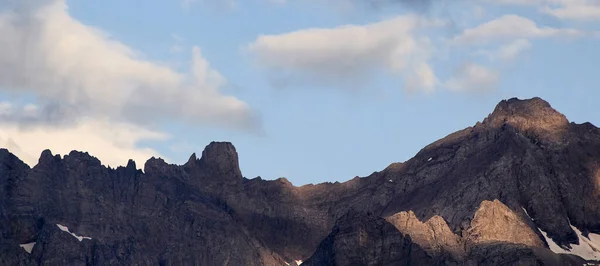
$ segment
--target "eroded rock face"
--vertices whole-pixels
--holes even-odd
[[[402,212],[385,219],[398,230],[394,231],[388,229],[382,219],[377,219],[371,214],[352,211],[340,218],[331,232],[319,246],[311,258],[307,261],[307,265],[466,265],[470,266],[489,265],[583,265],[588,262],[577,256],[561,254],[556,254],[546,248],[514,243],[507,241],[496,230],[479,230],[480,221],[476,219],[471,228],[483,236],[479,242],[471,241],[473,234],[462,237],[452,234],[442,217],[436,216],[424,223],[419,221],[412,212]],[[498,211],[502,213],[495,218],[515,218],[498,202],[486,202],[477,214],[482,215],[489,211]],[[397,243],[391,245],[403,259],[392,259],[393,263],[387,263],[385,248],[386,243]],[[520,231],[507,227],[503,227],[509,231]],[[397,244],[403,237],[404,245]],[[506,224],[506,220],[499,223]]]
[[[425,222],[421,222],[412,211],[407,212],[401,212],[385,218],[386,220],[395,226],[402,234],[407,235],[430,255],[441,257],[448,255],[453,259],[459,261],[463,259],[466,253],[464,244],[461,238],[453,233],[443,218],[439,216],[434,216]]]
[[[328,236],[322,241],[317,250],[303,265],[327,266],[330,265],[434,265],[438,263],[410,239],[410,237],[406,237],[399,232],[394,226],[383,219],[373,215],[366,215],[356,212],[350,212],[341,218]]]
[[[531,247],[546,247],[536,228],[530,226],[529,219],[521,216],[514,212],[498,200],[492,201],[483,201],[475,214],[470,227],[466,232],[465,239],[468,247],[479,244],[502,242],[517,244],[522,244]]]
[[[310,258],[307,263],[314,265],[396,265],[400,264],[427,265],[566,265],[583,262],[578,258],[550,253],[537,229],[543,230],[559,245],[567,246],[579,240],[571,225],[586,233],[600,233],[600,130],[589,123],[579,125],[570,123],[547,103],[538,98],[529,100],[513,99],[501,102],[489,117],[474,126],[452,134],[427,146],[408,162],[392,164],[384,170],[363,178],[356,177],[348,181],[296,187],[286,180],[245,179],[240,172],[237,153],[231,143],[215,142],[208,145],[199,159],[194,153],[183,166],[170,164],[159,158],[152,158],[144,163],[144,172],[137,170],[134,161],[116,169],[104,167],[98,159],[86,153],[74,152],[62,157],[44,150],[37,165],[31,169],[8,151],[0,149],[0,264],[17,265],[56,265],[81,263],[90,265],[280,265]],[[93,238],[80,242],[56,228],[55,224],[63,224],[78,234]],[[37,242],[30,255],[18,245]]]
[[[565,116],[552,108],[548,102],[536,97],[528,100],[520,100],[516,98],[501,101],[490,116],[484,120],[483,124],[493,127],[500,127],[506,124],[510,125],[524,132],[542,135],[549,138],[549,140],[560,141],[560,135],[567,130],[569,122]]]
[[[232,217],[225,204],[217,198],[197,190],[195,186],[185,183],[184,171],[180,166],[170,165],[159,159],[151,159],[146,165],[148,175],[134,169],[132,161],[127,167],[112,169],[104,168],[95,158],[83,153],[71,153],[63,159],[44,151],[40,164],[29,171],[15,189],[13,200],[16,209],[12,221],[12,233],[15,245],[32,242],[36,242],[32,253],[33,261],[46,265],[226,265],[281,265],[285,262],[275,253],[254,237]],[[72,236],[59,230],[56,224],[61,224],[80,235],[93,238],[81,242]]]

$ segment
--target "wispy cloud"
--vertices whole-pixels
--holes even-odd
[[[491,50],[487,49],[481,49],[474,52],[474,55],[481,55],[487,57],[491,61],[501,61],[508,62],[513,61],[519,57],[523,53],[533,47],[530,41],[526,39],[517,39],[509,43],[503,45],[496,49]]]
[[[444,83],[445,87],[453,91],[468,92],[477,92],[494,90],[500,78],[500,73],[496,70],[477,64],[470,62],[466,62],[457,70],[453,77],[448,80]]]
[[[492,42],[503,41],[509,41],[520,38],[538,38],[559,37],[564,38],[579,37],[596,34],[595,33],[571,28],[563,28],[539,27],[533,20],[516,15],[505,15],[496,19],[487,22],[476,27],[464,30],[461,34],[453,38],[453,43],[462,45],[467,44],[488,44]]]
[[[536,8],[539,12],[554,16],[559,19],[566,20],[591,21],[600,21],[600,1],[594,0],[484,0],[485,2],[503,5],[513,5],[528,6]]]

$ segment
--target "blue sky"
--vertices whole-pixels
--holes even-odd
[[[501,1],[467,0],[451,4],[446,0],[432,1],[428,8],[413,7],[398,3],[369,6],[358,0],[297,1],[275,2],[267,0],[239,1],[104,1],[24,0],[0,9],[0,46],[5,48],[0,54],[0,96],[0,143],[33,166],[44,148],[63,154],[74,149],[88,151],[112,167],[134,158],[140,168],[149,156],[162,156],[172,163],[183,164],[192,152],[200,153],[210,141],[232,141],[237,148],[243,173],[248,178],[259,176],[268,179],[286,177],[295,184],[341,181],[379,171],[394,162],[407,160],[427,144],[483,119],[501,99],[543,97],[572,121],[600,124],[598,104],[600,77],[600,4],[592,0],[545,0]]]

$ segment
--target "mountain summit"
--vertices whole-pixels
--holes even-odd
[[[327,183],[296,187],[284,179],[273,180],[247,179],[242,176],[235,147],[229,142],[212,142],[205,148],[199,160],[194,153],[183,166],[169,164],[159,158],[151,158],[145,163],[143,172],[135,169],[135,161],[116,169],[106,168],[94,157],[86,153],[73,152],[62,158],[44,150],[37,166],[31,168],[5,149],[0,150],[0,265],[365,265],[570,265],[597,264],[600,259],[600,130],[592,125],[571,123],[541,98],[522,100],[514,98],[500,102],[489,116],[476,125],[454,133],[427,146],[408,161],[394,164],[367,177],[355,178],[343,183]]]
[[[515,98],[501,101],[490,115],[484,120],[483,124],[495,127],[499,127],[503,125],[509,125],[516,128],[525,133],[536,134],[550,140],[558,140],[560,134],[564,133],[567,129],[569,122],[565,116],[552,108],[548,102],[536,97],[531,99],[523,100]]]

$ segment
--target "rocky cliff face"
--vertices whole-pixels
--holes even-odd
[[[600,130],[591,124],[573,124],[540,98],[528,100],[511,99],[501,102],[487,118],[474,126],[452,134],[426,147],[409,161],[392,165],[367,177],[353,179],[343,183],[328,183],[296,187],[286,180],[245,179],[239,169],[237,152],[231,143],[215,142],[208,145],[198,159],[194,153],[185,165],[172,165],[159,158],[150,158],[140,172],[132,160],[125,167],[107,168],[91,155],[75,151],[62,157],[44,150],[37,165],[31,168],[6,150],[0,150],[0,265],[294,265],[301,261],[307,265],[581,265],[588,260],[600,260]]]

